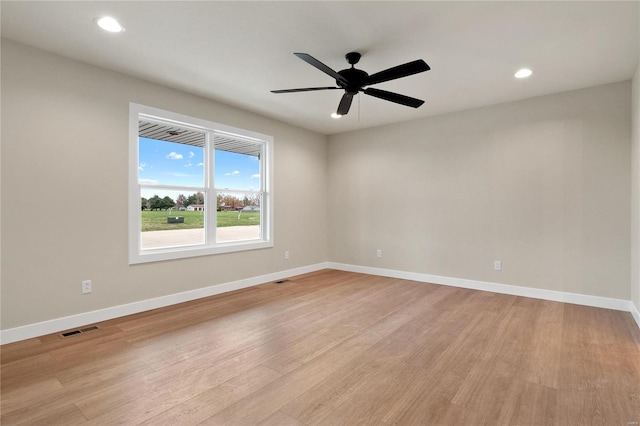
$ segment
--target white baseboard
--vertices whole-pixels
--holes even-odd
[[[632,308],[633,304],[630,300],[626,300],[579,294],[511,285],[441,276],[362,266],[329,262],[328,267],[333,269],[417,281],[478,290],[513,295],[548,300],[595,307],[631,312],[640,326],[640,322],[637,313],[633,314]]]
[[[630,300],[625,300],[510,285],[402,271],[330,262],[326,262],[287,270],[189,291],[117,306],[9,329],[0,331],[0,344],[6,344],[125,316],[223,293],[253,286],[293,276],[329,268],[333,269],[416,281],[533,298],[611,309],[630,312],[640,329],[640,311]]]
[[[311,265],[221,284],[184,292],[98,310],[9,329],[0,331],[0,344],[5,344],[53,333],[129,315],[193,300],[214,295],[257,285],[301,274],[327,269],[327,263]]]
[[[640,328],[640,312],[637,306],[632,302],[630,302],[630,311],[635,321],[639,328]]]

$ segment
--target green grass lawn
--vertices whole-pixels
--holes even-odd
[[[167,211],[142,211],[141,216],[142,232],[151,231],[181,229],[204,228],[204,216],[203,212],[187,211],[177,211],[173,210],[170,215]],[[238,220],[238,212],[232,211],[217,212],[217,227],[241,226],[260,225],[260,212],[242,212]],[[167,224],[167,216],[180,216],[184,217],[184,223]]]

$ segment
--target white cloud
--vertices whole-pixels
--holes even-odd
[[[139,171],[144,171],[145,166],[146,168],[146,163],[140,163],[139,166]]]
[[[252,177],[250,178],[260,178],[260,174],[254,174],[250,176]]]
[[[141,184],[148,185],[155,185],[159,184],[159,181],[154,179],[139,179],[139,183]]]
[[[204,163],[200,162],[202,163],[198,163],[197,166],[199,167],[203,167],[204,165]]]
[[[183,155],[175,152],[171,152],[165,157],[174,160],[183,159]]]
[[[234,172],[229,173],[225,173],[225,176],[236,176],[240,174],[241,173],[237,170],[232,171]]]
[[[191,167],[192,165],[192,163],[188,162],[190,163],[185,164],[184,167]]]
[[[195,153],[191,151],[190,151],[188,155],[189,158],[193,158],[195,155]]]

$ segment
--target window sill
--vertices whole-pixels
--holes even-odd
[[[259,249],[270,248],[274,246],[273,242],[262,240],[250,240],[248,241],[240,241],[224,243],[220,243],[214,246],[200,245],[194,245],[177,247],[150,249],[130,254],[129,265],[136,264],[171,260],[211,255],[220,254]]]

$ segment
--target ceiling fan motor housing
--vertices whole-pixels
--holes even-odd
[[[336,79],[336,84],[346,90],[346,92],[352,94],[356,94],[366,85],[369,74],[364,71],[353,68],[342,70],[337,73],[342,76],[347,80],[346,84]]]

